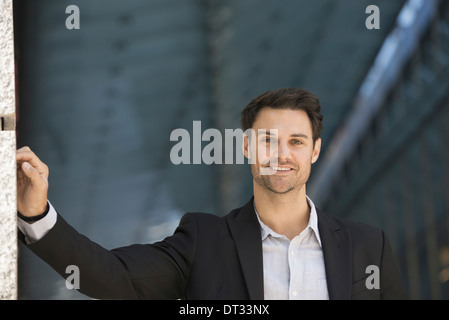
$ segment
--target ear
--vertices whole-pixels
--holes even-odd
[[[318,138],[315,142],[314,148],[312,156],[312,164],[316,162],[318,160],[321,148],[321,138]]]

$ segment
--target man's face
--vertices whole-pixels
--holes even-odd
[[[304,187],[309,177],[311,169],[311,164],[315,162],[318,158],[321,146],[321,139],[317,139],[314,147],[311,123],[305,111],[299,110],[280,110],[267,107],[260,110],[254,123],[252,128],[257,135],[255,139],[250,139],[256,143],[257,153],[256,161],[252,161],[251,168],[254,180],[261,187],[275,193],[284,194],[294,190],[298,190]],[[250,153],[249,139],[245,136],[244,145],[245,156],[249,157]],[[260,130],[265,130],[266,134],[261,134]]]

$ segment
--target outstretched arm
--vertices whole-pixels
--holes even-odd
[[[17,151],[17,174],[18,210],[25,224],[29,224],[31,230],[35,237],[28,242],[28,247],[62,276],[70,276],[66,271],[67,267],[74,265],[79,269],[80,283],[79,291],[91,297],[102,299],[176,299],[184,296],[195,248],[196,223],[194,217],[186,216],[182,221],[174,235],[154,244],[133,245],[112,250],[106,249],[79,233],[66,222],[61,216],[56,213],[47,200],[49,168],[27,147],[23,147]],[[41,232],[39,224],[46,224],[45,232]],[[49,218],[53,219],[49,228],[47,223]],[[49,210],[49,215],[41,218]],[[28,238],[33,238],[28,234]]]

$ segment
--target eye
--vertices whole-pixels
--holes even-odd
[[[300,140],[295,140],[297,139],[293,140],[292,139],[292,143],[296,145],[300,145],[304,143]]]
[[[275,141],[276,140],[270,137],[264,137],[266,138],[262,138],[261,141],[261,142],[268,143],[274,143]]]

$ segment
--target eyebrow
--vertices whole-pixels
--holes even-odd
[[[294,133],[290,135],[290,137],[303,138],[307,139],[309,138],[308,135],[307,135],[303,133]],[[267,130],[265,134],[270,136],[273,135],[270,131],[271,130]]]
[[[291,137],[296,137],[308,139],[308,135],[301,133],[294,133],[296,134],[292,134]]]

